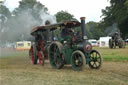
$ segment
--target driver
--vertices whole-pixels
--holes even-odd
[[[71,28],[65,28],[63,29],[62,29],[61,33],[61,37],[63,37],[63,38],[68,36],[72,36],[74,34],[74,30]]]

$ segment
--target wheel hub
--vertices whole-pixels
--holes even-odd
[[[75,64],[78,65],[79,61],[77,60],[75,60]]]

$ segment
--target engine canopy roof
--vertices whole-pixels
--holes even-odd
[[[48,30],[52,31],[57,29],[61,27],[72,28],[72,27],[76,27],[80,26],[81,23],[78,21],[74,21],[76,20],[72,21],[66,21],[55,24],[48,25],[44,26],[38,26],[32,29],[31,34],[32,35],[33,35],[37,32],[39,31],[44,32]]]

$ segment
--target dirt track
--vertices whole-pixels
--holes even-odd
[[[92,70],[87,65],[84,71],[78,72],[72,70],[71,66],[66,66],[62,69],[58,70],[51,67],[48,61],[45,64],[45,66],[37,65],[32,65],[28,57],[17,57],[15,58],[1,58],[0,61],[0,81],[1,85],[128,85],[128,62],[103,62],[103,65],[101,69],[97,70]]]

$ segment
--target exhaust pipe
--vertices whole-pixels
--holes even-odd
[[[45,31],[47,32],[46,40],[47,38],[47,42],[50,42],[51,40],[51,34],[49,29]],[[50,25],[52,23],[48,20],[45,21],[45,26]]]
[[[45,23],[45,25],[50,25],[52,23],[48,20],[46,20]]]
[[[85,21],[85,17],[81,17],[80,20],[81,18],[81,25],[82,37],[83,40],[87,40],[88,39],[86,35],[87,33],[86,32]]]

